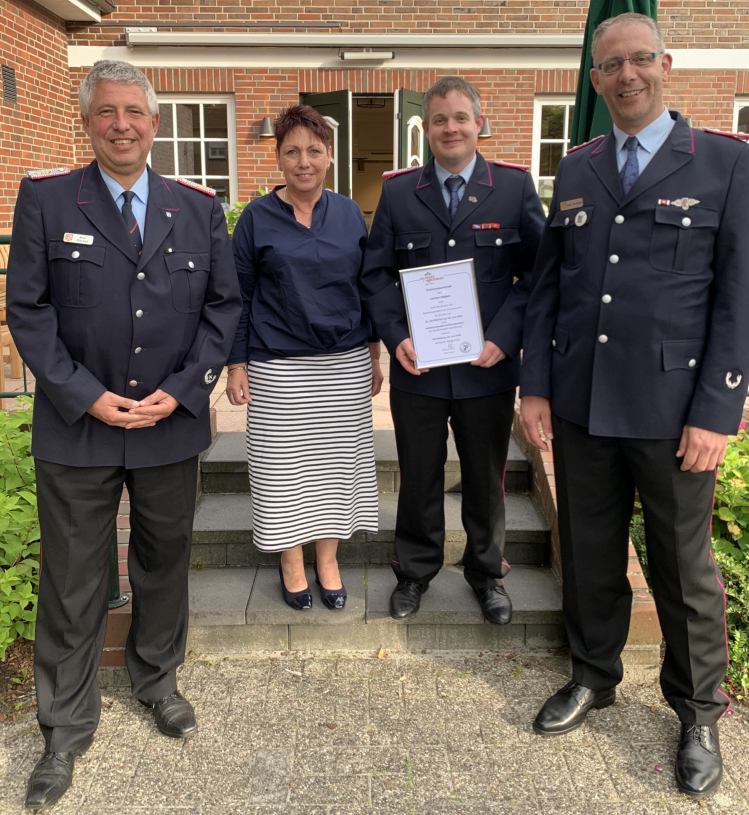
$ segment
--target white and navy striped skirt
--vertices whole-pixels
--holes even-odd
[[[371,367],[369,350],[365,347],[338,354],[280,359],[267,362],[250,362],[248,366],[251,400],[247,420],[247,440],[254,542],[262,551],[279,551],[322,538],[349,538],[357,531],[377,532],[378,516],[371,399]]]

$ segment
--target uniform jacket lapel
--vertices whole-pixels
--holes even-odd
[[[169,187],[166,180],[149,168],[149,195],[146,216],[144,237],[139,266],[145,265],[157,251],[173,228],[180,211],[175,195]]]
[[[609,134],[604,140],[594,147],[590,154],[589,160],[591,168],[612,197],[618,202],[622,200],[622,191],[616,159],[616,142],[613,134]]]
[[[138,262],[138,255],[130,240],[121,214],[117,209],[116,205],[100,174],[96,160],[84,168],[77,193],[76,203],[83,214],[106,239],[109,243],[115,246],[126,256],[134,262]]]
[[[489,166],[483,157],[477,153],[477,157],[473,172],[470,178],[451,224],[451,228],[455,229],[467,218],[477,211],[494,191],[494,185]]]
[[[422,169],[417,180],[415,191],[416,196],[425,204],[439,221],[443,223],[446,227],[450,227],[450,216],[441,191],[434,167],[434,161],[432,158]]]

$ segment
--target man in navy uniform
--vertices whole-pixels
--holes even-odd
[[[135,697],[152,709],[156,725],[166,735],[185,738],[197,729],[193,709],[177,690],[176,669],[183,662],[188,621],[187,582],[199,452],[210,444],[209,395],[228,354],[241,307],[223,211],[212,190],[163,179],[145,164],[159,123],[158,103],[147,77],[126,62],[96,62],[80,89],[81,117],[97,159],[84,169],[37,172],[22,181],[15,211],[8,279],[8,317],[17,346],[36,378],[32,450],[35,459],[42,548],[35,659],[38,719],[47,746],[29,781],[26,806],[37,811],[55,802],[70,786],[75,757],[89,747],[101,713],[96,677],[106,626],[110,548],[123,484],[128,489],[131,512],[129,567],[133,607],[126,657]]]
[[[749,357],[749,229],[749,147],[735,138],[691,128],[681,116],[664,108],[663,90],[672,66],[656,24],[646,16],[628,13],[603,22],[594,34],[592,82],[611,112],[614,132],[573,150],[560,164],[527,312],[521,385],[523,426],[531,442],[544,451],[552,435],[557,487],[565,617],[572,659],[572,681],[547,700],[533,724],[539,735],[565,734],[579,726],[591,709],[612,705],[623,672],[621,658],[630,620],[631,592],[626,573],[629,523],[636,489],[642,502],[651,582],[666,647],[660,678],[663,694],[682,722],[675,777],[680,790],[697,798],[713,792],[721,782],[722,768],[716,723],[729,703],[721,688],[727,658],[723,587],[710,550],[710,522],[716,467],[723,460],[728,435],[736,432],[744,404]]]
[[[462,467],[462,518],[468,539],[462,562],[466,579],[474,590],[487,620],[503,625],[511,621],[512,605],[501,581],[508,568],[504,560],[505,520],[503,481],[512,420],[523,316],[528,293],[527,276],[532,267],[543,223],[543,213],[529,174],[522,168],[485,160],[475,149],[483,122],[478,91],[459,77],[443,77],[424,94],[424,130],[434,157],[424,166],[393,173],[385,180],[365,255],[363,279],[367,303],[378,332],[391,353],[390,396],[401,477],[395,535],[397,585],[390,599],[390,614],[398,620],[418,610],[420,598],[444,561],[444,469],[449,421]],[[399,269],[465,259],[473,257],[485,344],[475,362],[418,370],[399,283]]]

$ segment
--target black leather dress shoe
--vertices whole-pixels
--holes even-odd
[[[45,752],[33,770],[28,783],[25,807],[34,811],[41,811],[51,806],[61,798],[71,785],[75,761],[76,757],[86,752],[94,737],[90,737],[82,746],[72,751],[62,752]]]
[[[477,597],[483,613],[487,621],[491,623],[502,625],[508,624],[511,620],[512,616],[512,603],[510,598],[503,586],[493,586],[479,589],[474,588]]]
[[[675,772],[677,785],[680,791],[694,798],[703,798],[715,792],[721,783],[723,771],[718,735],[717,725],[690,725],[682,722],[680,741],[676,759]]]
[[[420,604],[421,596],[426,590],[418,582],[407,580],[399,581],[390,598],[390,614],[393,619],[402,619],[418,611]]]
[[[189,738],[197,729],[197,725],[194,711],[191,704],[177,691],[152,704],[142,703],[152,708],[155,723],[159,731],[165,735],[175,738]]]
[[[599,709],[612,705],[615,701],[616,691],[614,687],[601,690],[593,690],[585,687],[574,681],[571,681],[546,701],[533,722],[533,730],[538,734],[543,736],[560,735],[568,733],[578,728],[584,721],[589,711],[594,708]]]

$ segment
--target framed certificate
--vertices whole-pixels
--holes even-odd
[[[400,270],[401,286],[405,303],[410,334],[417,356],[416,368],[428,368],[470,362],[478,358],[483,350],[484,339],[476,285],[473,258]]]

